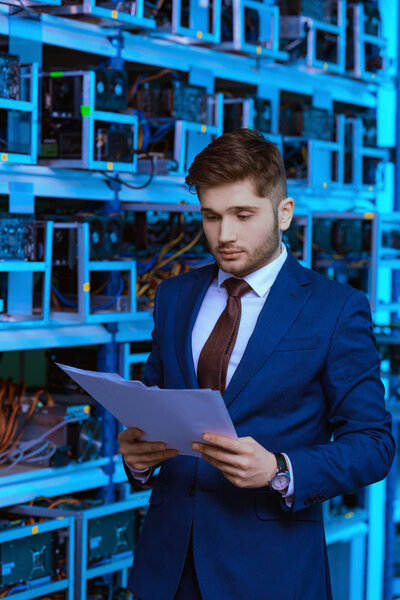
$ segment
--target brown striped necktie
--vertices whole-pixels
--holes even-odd
[[[213,390],[220,390],[222,395],[225,391],[226,377],[229,360],[236,342],[241,316],[241,297],[253,288],[243,279],[230,278],[224,281],[222,285],[226,287],[228,295],[226,306],[216,323],[210,335],[202,349],[199,358],[197,370],[197,378],[200,388],[209,388]]]

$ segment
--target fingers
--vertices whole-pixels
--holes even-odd
[[[240,474],[240,470],[235,466],[231,464],[220,461],[212,457],[203,454],[202,458],[204,460],[218,469],[222,471],[225,476],[231,475],[230,476],[238,477]]]
[[[207,442],[216,446],[220,446],[220,447],[235,453],[242,453],[242,445],[238,439],[233,439],[226,436],[221,435],[207,432],[203,436],[203,440]]]
[[[132,444],[126,444],[127,452],[129,452],[129,450],[136,455],[142,455],[155,453],[165,451],[166,449],[166,444],[161,442],[145,442],[139,441]],[[121,448],[122,451],[122,445]]]
[[[165,442],[150,442],[140,440],[144,432],[138,428],[132,427],[123,431],[117,436],[120,444],[120,453],[128,464],[135,469],[139,470],[143,470],[159,464],[169,458],[177,456],[178,452],[174,449],[167,449]]]
[[[247,468],[248,464],[248,460],[246,456],[236,454],[227,451],[217,446],[213,446],[196,442],[192,444],[193,450],[201,452],[203,458],[211,458],[223,464],[229,465],[239,469],[243,469]]]
[[[135,469],[142,470],[158,465],[162,462],[170,458],[173,458],[178,455],[178,451],[174,449],[169,449],[162,452],[158,452],[150,454],[138,456],[136,455],[124,455],[124,458],[129,465]]]
[[[120,453],[125,456],[134,456],[138,458],[143,458],[147,456],[151,457],[154,455],[162,455],[167,449],[165,443],[161,442],[147,442],[138,441],[134,442],[126,442],[120,443]]]
[[[133,427],[132,427],[125,429],[119,433],[118,438],[119,442],[125,442],[133,441],[140,438],[143,434],[143,432],[141,429]]]

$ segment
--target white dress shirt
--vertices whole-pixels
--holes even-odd
[[[275,280],[287,257],[287,247],[283,244],[279,258],[242,278],[251,286],[252,290],[247,292],[241,297],[242,310],[237,338],[228,365],[226,380],[226,389],[244,353],[249,339],[255,327],[257,320]],[[228,296],[226,288],[221,286],[225,280],[234,276],[219,269],[217,276],[212,282],[207,291],[203,300],[192,331],[192,354],[196,375],[199,357],[202,349],[213,329],[219,317],[225,308]],[[288,464],[291,478],[289,487],[284,497],[288,506],[292,505],[294,490],[294,480],[291,463],[285,454]],[[130,467],[136,479],[145,483],[147,471],[138,471]]]
[[[279,258],[242,278],[251,286],[252,290],[245,293],[241,298],[242,311],[237,338],[228,364],[226,380],[226,389],[245,351],[248,342],[272,286],[287,257],[287,247],[282,243],[282,250]],[[225,308],[228,296],[226,288],[221,286],[225,280],[234,276],[219,269],[217,276],[210,285],[204,298],[192,331],[192,353],[196,376],[199,357],[202,349],[213,329],[219,317]],[[294,491],[294,480],[291,462],[285,454],[288,464],[291,478],[289,487],[285,495],[286,503],[290,508],[292,503]]]

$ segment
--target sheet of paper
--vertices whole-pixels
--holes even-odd
[[[98,402],[112,413],[114,417],[126,427],[138,427],[144,431],[141,439],[148,441],[164,441],[168,448],[175,448],[182,454],[199,457],[199,453],[192,450],[192,441],[201,441],[204,432],[213,432],[237,439],[237,435],[229,414],[220,392],[207,389],[183,389],[173,390],[154,387],[148,388],[140,381],[126,381],[115,373],[106,373],[84,370],[57,363],[55,363]]]

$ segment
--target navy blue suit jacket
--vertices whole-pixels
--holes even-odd
[[[379,374],[380,364],[373,337],[369,305],[363,293],[339,284],[301,266],[290,253],[272,288],[241,360],[223,397],[239,436],[251,436],[270,451],[287,452],[292,462],[295,484],[294,504],[289,511],[279,494],[268,489],[240,489],[231,484],[218,470],[201,459],[182,456],[164,462],[150,499],[150,508],[137,545],[129,586],[142,600],[172,600],[182,572],[192,524],[194,559],[203,600],[323,600],[331,598],[321,507],[322,501],[372,483],[386,477],[396,449],[390,431],[392,419],[384,407],[384,393]],[[191,332],[205,293],[217,271],[215,264],[164,281],[157,289],[154,313],[153,348],[146,367],[144,383],[170,389],[198,388],[191,351]]]

